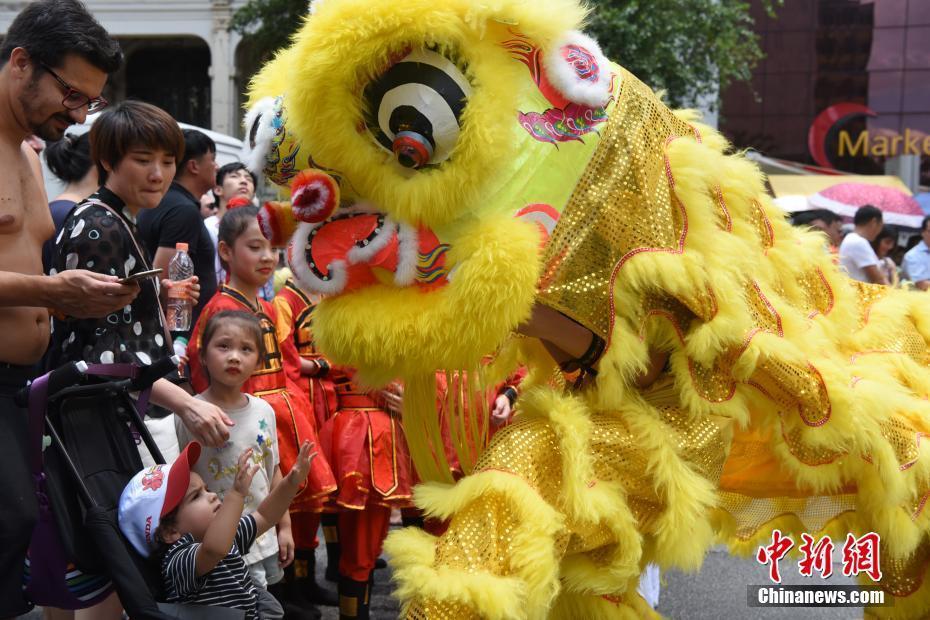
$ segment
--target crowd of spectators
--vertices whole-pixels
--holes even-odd
[[[848,231],[844,231],[843,218],[835,213],[826,209],[816,209],[794,213],[791,218],[792,225],[820,230],[826,237],[827,249],[837,257],[837,261],[851,278],[862,282],[900,287],[908,287],[923,291],[930,289],[930,216],[923,219],[919,236],[912,230],[886,225],[881,210],[871,205],[864,205],[857,210]]]

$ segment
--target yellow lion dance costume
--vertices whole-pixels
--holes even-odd
[[[290,196],[294,209],[265,213],[266,233],[290,247],[291,265],[303,286],[326,294],[313,323],[320,347],[337,362],[354,366],[371,386],[401,378],[406,384],[404,426],[422,484],[415,500],[429,514],[451,522],[441,538],[410,528],[390,535],[387,545],[407,618],[595,618],[652,616],[635,586],[645,563],[696,570],[709,546],[724,539],[734,552],[753,553],[777,528],[786,534],[881,534],[882,587],[895,598],[895,606],[868,610],[883,617],[912,618],[928,614],[930,456],[922,439],[930,430],[930,307],[923,296],[853,282],[837,269],[817,235],[792,229],[767,197],[759,171],[691,113],[671,111],[637,78],[604,58],[595,41],[578,32],[586,12],[575,0],[318,0],[292,44],[265,67],[252,84],[251,163],[285,188],[304,167],[328,173]],[[537,340],[513,335],[536,303],[558,311],[597,335],[607,346],[590,373],[565,377]],[[517,420],[486,443],[481,392],[519,363],[531,369],[517,405]],[[436,418],[436,371],[463,378],[447,397],[450,435],[468,475],[453,486]],[[667,351],[670,360],[657,381],[642,389],[633,380],[649,365],[650,351]]]

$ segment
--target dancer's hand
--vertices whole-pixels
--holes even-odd
[[[381,391],[380,395],[384,403],[385,408],[391,413],[395,415],[401,415],[403,406],[403,396],[404,390],[402,384],[396,382],[391,384]]]
[[[496,397],[490,417],[491,422],[494,427],[498,427],[507,423],[510,419],[512,413],[512,409],[509,398],[503,394]]]

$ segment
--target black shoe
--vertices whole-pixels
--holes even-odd
[[[284,581],[268,586],[268,591],[282,606],[285,620],[321,620],[322,614],[315,606],[303,607],[292,602],[288,594],[289,584]]]
[[[318,584],[313,580],[300,585],[301,591],[306,594],[310,602],[316,605],[335,607],[339,607],[339,599],[337,593]]]
[[[340,620],[369,620],[370,598],[370,588],[368,582],[359,582],[344,577],[340,577],[339,586],[339,596]]]
[[[339,599],[336,593],[319,585],[316,580],[316,569],[315,552],[311,550],[297,550],[295,554],[295,572],[297,576],[293,585],[292,594],[295,600],[303,604],[303,600],[312,605],[320,605],[334,607],[339,606]]]

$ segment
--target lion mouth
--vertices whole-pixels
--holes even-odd
[[[445,255],[450,246],[440,243],[435,235],[427,228],[416,228],[395,221],[388,215],[364,203],[339,209],[336,214],[320,223],[301,222],[288,249],[288,259],[295,274],[305,286],[321,294],[338,295],[376,284],[391,284],[398,287],[414,286],[432,288],[445,285],[448,274]]]

